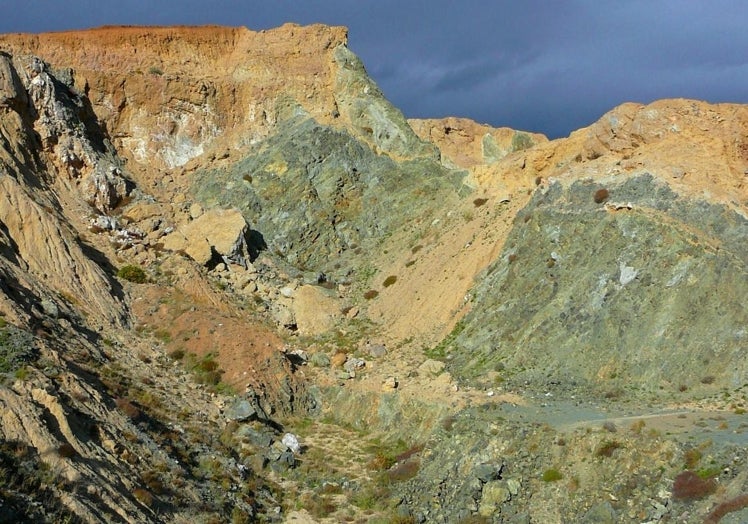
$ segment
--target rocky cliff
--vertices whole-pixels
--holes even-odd
[[[1,520],[112,522],[255,521],[369,519],[408,522],[613,522],[633,519],[697,521],[747,488],[738,416],[745,411],[748,250],[748,108],[678,99],[616,107],[591,126],[560,140],[456,118],[408,121],[384,96],[347,45],[345,28],[288,25],[276,29],[107,27],[88,31],[37,35],[0,35],[0,405]],[[704,478],[697,503],[682,494],[674,480],[686,465]],[[706,443],[704,412],[717,409],[723,418]],[[645,410],[644,401],[658,408],[676,402],[683,419]]]

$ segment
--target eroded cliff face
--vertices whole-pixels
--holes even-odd
[[[382,151],[409,158],[435,154],[435,149],[417,139],[398,110],[384,100],[375,84],[368,78],[360,61],[347,48],[347,29],[340,27],[316,26],[302,27],[289,24],[278,29],[256,32],[243,28],[159,28],[115,27],[79,32],[32,35],[3,35],[0,44],[15,55],[42,55],[79,91],[86,94],[94,110],[120,154],[139,163],[166,168],[179,167],[215,148],[218,154],[242,149],[271,135],[279,119],[283,119],[281,102],[290,97],[318,123],[348,128],[360,139]]]
[[[109,211],[127,194],[126,181],[116,166],[115,153],[102,147],[100,130],[85,112],[84,101],[70,92],[33,61],[14,64],[8,55],[0,55],[0,67],[6,80],[0,98],[4,99],[0,115],[0,130],[3,140],[0,186],[0,219],[6,237],[4,262],[9,273],[24,271],[30,292],[37,298],[69,306],[74,299],[83,311],[107,326],[127,324],[126,309],[120,287],[100,264],[106,265],[105,258],[79,237],[78,232],[89,214]],[[24,307],[26,315],[32,314],[35,304],[27,303]],[[9,310],[16,310],[12,303],[7,303]],[[17,280],[9,277],[6,284]]]

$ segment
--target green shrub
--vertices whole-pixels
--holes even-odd
[[[179,348],[170,352],[168,355],[172,360],[179,360],[183,359],[185,355],[185,350],[183,349]]]
[[[117,276],[122,279],[135,283],[144,283],[147,281],[147,277],[145,271],[138,266],[129,264],[122,267],[118,270]]]
[[[391,456],[381,452],[377,454],[367,463],[367,467],[372,470],[379,471],[386,470],[393,466],[395,462],[395,458]]]
[[[153,504],[153,495],[145,489],[141,488],[135,488],[133,491],[133,496],[142,504],[149,507]]]
[[[541,476],[543,482],[554,482],[562,479],[563,475],[555,468],[550,468],[543,472],[542,477]]]
[[[533,146],[533,139],[528,135],[524,133],[520,132],[515,132],[512,138],[511,144],[511,148],[512,152],[528,149]]]
[[[19,373],[15,376],[21,380],[26,376],[24,371],[21,371],[27,363],[34,361],[37,357],[37,351],[31,334],[14,326],[6,324],[4,328],[0,328],[0,373]]]
[[[596,191],[593,198],[595,203],[599,204],[605,202],[609,197],[609,192],[606,188],[601,188]]]
[[[616,450],[623,447],[622,443],[615,441],[605,441],[597,448],[595,452],[595,456],[600,457],[611,457]]]
[[[370,300],[375,298],[379,295],[378,291],[372,289],[364,293],[364,295],[363,295],[366,300]]]
[[[695,467],[700,461],[702,457],[702,453],[699,449],[695,448],[688,448],[684,453],[684,458],[686,469],[691,469]]]
[[[386,288],[394,284],[397,280],[397,276],[393,275],[389,275],[384,281],[382,286]]]
[[[162,329],[157,329],[154,333],[154,337],[160,341],[166,344],[168,344],[172,339],[171,335],[168,330]]]

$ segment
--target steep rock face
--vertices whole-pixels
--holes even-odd
[[[122,292],[100,264],[106,265],[101,255],[80,241],[72,224],[80,220],[77,209],[91,205],[90,212],[109,210],[125,192],[124,180],[108,169],[113,165],[113,155],[96,146],[97,140],[70,107],[77,107],[56,79],[43,71],[41,63],[31,63],[28,70],[18,68],[8,56],[2,54],[0,61],[3,77],[8,79],[1,94],[7,105],[0,110],[0,135],[4,139],[0,153],[0,221],[6,236],[4,261],[28,273],[35,295],[55,300],[76,301],[85,310],[108,323],[120,323],[124,318]],[[74,167],[64,159],[74,158]],[[26,77],[27,89],[22,82],[22,76]],[[72,176],[68,168],[76,170]]]
[[[318,121],[340,127],[349,127],[357,137],[385,152],[404,157],[436,154],[435,149],[415,136],[400,112],[383,98],[357,58],[346,48],[347,32],[345,28],[316,25],[305,27],[288,24],[278,29],[256,32],[243,28],[159,28],[113,27],[77,32],[36,35],[3,35],[0,40],[3,47],[18,55],[42,55],[57,68],[65,68],[75,88],[86,93],[119,152],[141,164],[153,164],[165,168],[179,167],[210,150],[217,137],[221,136],[220,151],[239,149],[271,135],[276,124],[276,100],[291,97]]]

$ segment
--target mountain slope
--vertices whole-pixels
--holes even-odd
[[[558,140],[458,119],[408,121],[383,95],[346,44],[345,28],[287,26],[257,33],[243,28],[102,28],[83,32],[0,36],[0,357],[2,421],[0,520],[59,521],[76,515],[85,522],[280,521],[301,508],[321,522],[372,518],[444,522],[489,518],[550,522],[663,518],[668,512],[703,517],[720,496],[746,489],[738,421],[745,399],[746,314],[748,123],[747,107],[674,100],[618,106],[591,126]],[[682,420],[666,419],[663,432],[641,430],[660,414],[643,412],[642,403],[697,402],[725,418],[712,432],[714,447],[669,437]],[[683,464],[709,472],[720,465],[720,490],[693,504],[670,495]],[[612,422],[585,411],[624,409],[634,423],[622,415]],[[700,412],[682,411],[696,439]],[[300,448],[282,443],[285,430],[302,436]]]

